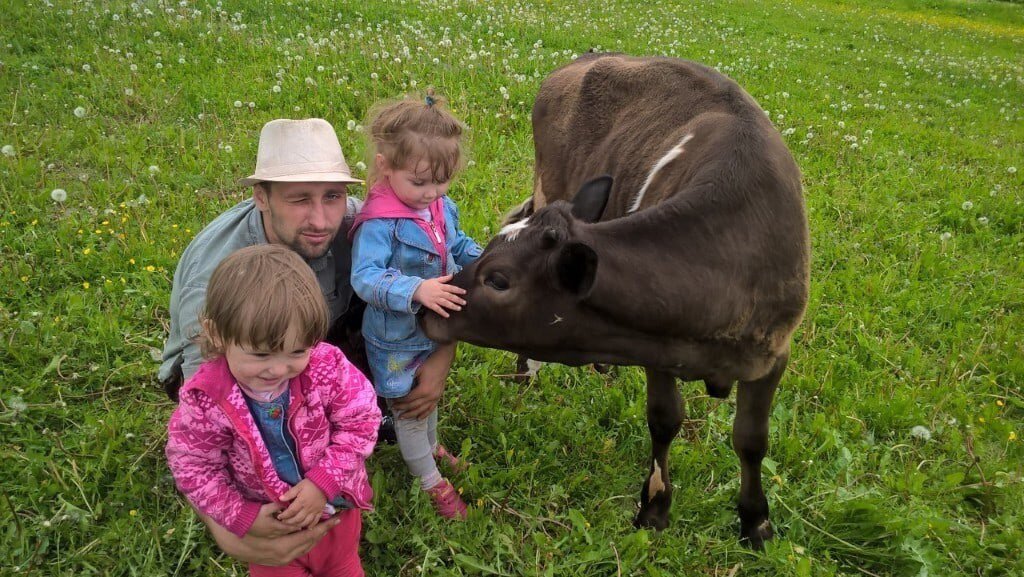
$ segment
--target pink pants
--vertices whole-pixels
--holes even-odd
[[[361,530],[361,511],[357,509],[350,509],[339,513],[341,523],[332,529],[306,554],[297,558],[286,566],[275,567],[253,564],[249,566],[251,577],[363,577],[364,574],[358,552]]]

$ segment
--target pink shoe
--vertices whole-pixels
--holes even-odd
[[[467,515],[467,507],[456,490],[447,479],[442,479],[438,484],[426,491],[429,495],[439,515],[448,519],[466,519]]]
[[[469,467],[469,463],[462,459],[455,456],[448,452],[446,448],[442,444],[438,444],[435,449],[433,454],[434,458],[443,463],[449,470],[453,474],[460,474],[466,471]]]

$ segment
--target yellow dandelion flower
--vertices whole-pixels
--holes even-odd
[[[984,417],[980,417],[979,415],[978,420],[978,422],[981,423],[985,423],[986,421]]]
[[[133,509],[129,511],[129,515],[133,517],[136,516],[137,516],[138,512],[137,510]]]
[[[133,265],[137,263],[136,262],[134,258],[130,258],[128,263]]]
[[[175,223],[176,224],[172,224],[172,228],[176,229],[180,226],[179,225]]]
[[[88,255],[91,253],[91,249],[87,248],[82,251],[84,255]]]
[[[149,272],[154,272],[156,269],[153,265],[149,265],[145,267],[145,270]]]
[[[103,231],[101,229],[97,229],[93,232],[96,234],[102,234]]]
[[[996,402],[997,406],[1002,407],[1004,406],[1004,402],[1001,400],[996,400]]]
[[[1012,431],[1011,431],[1008,436],[1008,440],[1011,441],[1013,441],[1017,439],[1017,435],[1016,432]]]
[[[24,275],[20,277],[20,280],[23,282],[28,282],[29,278],[28,276]]]
[[[120,277],[120,279],[119,279],[122,284],[126,284],[126,279],[124,277]]]
[[[109,221],[105,220],[101,222],[101,225],[105,226],[109,224]]]
[[[32,226],[35,226],[38,222],[38,220],[37,219],[33,219],[31,223]]]
[[[83,282],[82,285],[84,289],[89,289],[90,287],[90,283],[88,282]]]

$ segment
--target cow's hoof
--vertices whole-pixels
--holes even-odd
[[[667,512],[659,512],[652,509],[640,511],[634,521],[634,526],[638,529],[650,528],[659,531],[663,530],[668,527],[669,521]]]
[[[772,539],[774,535],[770,520],[766,519],[757,524],[749,527],[745,526],[741,528],[741,542],[750,548],[759,551],[764,549],[764,542]]]

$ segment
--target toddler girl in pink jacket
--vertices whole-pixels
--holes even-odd
[[[242,249],[228,256],[215,270],[209,283],[200,339],[207,360],[181,390],[179,406],[171,416],[166,454],[177,485],[196,509],[240,537],[250,533],[264,537],[275,537],[312,526],[335,512],[343,519],[311,551],[284,568],[250,565],[251,575],[363,575],[358,549],[362,509],[370,510],[372,494],[364,464],[375,444],[380,415],[372,385],[335,347],[320,341],[328,331],[329,313],[312,270],[295,252],[283,246],[267,244]]]

